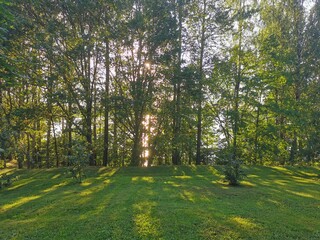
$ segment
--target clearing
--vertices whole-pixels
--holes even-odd
[[[247,177],[240,187],[230,187],[221,181],[221,167],[164,166],[147,168],[85,168],[87,177],[81,185],[66,176],[66,169],[32,170],[18,170],[10,169],[0,170],[0,174],[7,172],[19,177],[11,186],[0,190],[0,239],[96,239],[234,239],[320,239],[320,191],[319,168],[311,167],[245,167]]]

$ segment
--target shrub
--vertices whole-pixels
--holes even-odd
[[[76,180],[78,183],[82,183],[82,181],[85,176],[84,170],[84,166],[88,163],[88,155],[86,152],[85,146],[82,144],[78,142],[76,142],[72,148],[72,154],[69,158],[70,167],[69,169],[69,173],[70,173],[72,178]]]
[[[241,180],[246,176],[242,169],[241,168],[241,161],[239,160],[231,160],[225,165],[224,170],[225,180],[228,181],[229,185],[234,186],[235,186],[239,185]]]
[[[85,176],[84,172],[84,168],[83,165],[78,163],[78,164],[73,165],[69,170],[69,171],[71,174],[72,178],[77,179],[75,180],[79,183],[82,183],[82,181]]]
[[[12,185],[15,180],[17,180],[17,177],[15,177],[11,175],[3,174],[4,175],[0,175],[0,189],[4,187],[8,187]]]

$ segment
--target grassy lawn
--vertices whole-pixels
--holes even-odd
[[[86,168],[87,177],[82,184],[77,184],[65,175],[65,169],[7,171],[11,174],[18,175],[19,179],[11,187],[0,190],[0,239],[143,239],[282,239],[320,239],[320,191],[319,168],[269,167],[247,167],[246,171],[248,176],[241,187],[230,187],[221,181],[221,169],[217,167],[180,167],[126,168],[121,169],[99,168]]]

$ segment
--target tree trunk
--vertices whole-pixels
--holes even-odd
[[[92,132],[92,123],[91,108],[90,106],[87,110],[87,118],[86,125],[87,129],[86,134],[86,139],[88,146],[89,161],[89,165],[91,166],[95,166],[96,165],[94,153],[93,155],[94,148],[93,150]]]
[[[105,60],[105,67],[106,71],[105,80],[105,95],[104,102],[105,100],[104,111],[104,143],[103,162],[103,166],[107,166],[109,162],[109,93],[110,77],[110,73],[109,75],[110,69],[110,57],[109,40],[107,37],[105,40],[106,47]]]
[[[296,106],[295,111],[299,112],[299,106],[301,91],[302,76],[301,71],[302,56],[303,46],[303,34],[304,32],[302,22],[303,24],[303,14],[300,10],[304,7],[298,3],[294,5],[294,18],[295,24],[296,46],[296,54],[297,60],[295,64],[294,80],[295,86],[295,98]],[[298,151],[298,133],[295,129],[294,131],[294,135],[291,147],[290,156],[289,160],[290,164],[293,164],[295,160]],[[298,122],[296,118],[295,121],[298,129],[300,127]]]
[[[3,97],[2,86],[2,81],[0,78],[0,112],[3,113],[3,108],[2,103],[3,105],[3,99],[2,101]],[[4,155],[5,154],[0,152],[0,159],[2,159],[4,163],[4,168],[6,168],[6,160]],[[3,117],[1,113],[0,116],[0,126],[4,126],[3,125],[2,117]]]
[[[174,119],[173,124],[173,147],[172,160],[172,164],[176,165],[180,165],[181,163],[181,157],[179,139],[180,141],[180,127],[181,123],[180,110],[180,106],[181,90],[180,83],[177,83],[176,87],[174,88],[176,89],[175,96],[176,100],[175,105]]]
[[[241,50],[242,52],[242,4],[242,0],[240,0],[239,3],[240,18],[239,21],[239,29],[238,31],[239,37],[238,56],[236,80],[235,84],[234,93],[234,117],[233,138],[233,149],[232,160],[235,160],[234,161],[238,159],[238,145],[237,141],[238,136],[239,120],[240,113],[239,112],[239,95],[241,79],[241,75],[242,57]]]
[[[31,151],[30,136],[28,132],[27,134],[27,155],[26,153],[27,161],[27,168],[30,169],[31,167]]]
[[[178,45],[179,43],[178,49],[178,53],[177,70],[175,78],[174,89],[174,105],[173,128],[173,136],[172,143],[173,147],[172,156],[172,164],[176,165],[180,165],[181,163],[181,152],[180,145],[179,141],[180,141],[181,119],[181,64],[182,58],[181,60],[182,54],[182,17],[183,11],[182,0],[178,0],[178,19],[179,23],[178,38]]]
[[[117,112],[116,111],[118,110],[114,109],[113,126],[113,136],[112,153],[112,161],[116,162],[118,159],[118,129],[117,125],[118,125],[116,116]],[[119,160],[120,162],[120,159]]]
[[[72,155],[72,147],[73,145],[72,140],[73,142],[72,135],[72,127],[73,123],[72,110],[72,104],[70,101],[68,104],[68,113],[69,111],[67,122],[68,141],[68,149],[67,153],[68,157],[67,163],[68,167],[70,164],[69,160]]]
[[[255,124],[255,132],[254,145],[255,149],[254,154],[254,164],[258,163],[257,162],[257,157],[259,153],[260,156],[259,151],[260,151],[259,148],[258,135],[259,137],[259,126],[260,110],[260,105],[259,103],[257,110],[257,112]]]
[[[48,118],[47,121],[47,134],[46,149],[46,167],[49,168],[50,166],[50,147],[51,131],[51,118]]]
[[[136,116],[135,119],[134,135],[133,142],[131,160],[131,165],[134,166],[139,166],[141,163],[141,158],[140,160],[141,152],[141,119]]]
[[[133,140],[132,154],[131,163],[132,166],[139,166],[141,161],[140,162],[141,148],[140,139],[138,135],[140,133],[136,133]]]
[[[201,36],[200,49],[199,70],[199,88],[198,90],[199,92],[197,118],[197,139],[196,160],[196,164],[198,165],[202,163],[203,161],[201,154],[202,132],[202,104],[203,92],[202,94],[203,88],[203,82],[202,84],[203,78],[203,60],[204,56],[205,40],[205,34],[206,14],[206,9],[207,5],[206,0],[204,0],[203,3],[202,23],[201,24]]]
[[[41,150],[42,146],[41,141],[42,136],[41,135],[41,123],[39,118],[37,121],[37,129],[38,133],[37,140],[37,163],[39,168],[43,167],[42,166],[42,161]],[[40,100],[40,95],[39,98]]]
[[[58,168],[60,164],[59,158],[58,145],[56,135],[54,122],[52,119],[51,123],[52,121],[52,128],[54,140],[55,155],[56,159],[56,167]]]

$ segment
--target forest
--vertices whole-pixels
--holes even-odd
[[[0,240],[89,240],[167,240],[258,239],[265,240],[320,239],[320,0],[0,0]]]
[[[224,164],[233,161],[249,164],[273,165],[318,164],[320,158],[320,0],[116,0],[63,0],[0,0],[0,167],[5,167],[11,161],[15,160],[19,168],[45,168],[67,166],[80,161],[91,166],[140,166]]]

